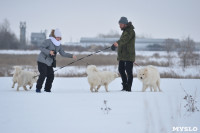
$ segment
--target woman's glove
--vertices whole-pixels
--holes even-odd
[[[115,51],[116,47],[115,48],[114,43],[111,47],[111,50],[114,51]]]

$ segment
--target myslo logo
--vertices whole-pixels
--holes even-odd
[[[176,131],[177,133],[177,131],[184,132],[189,132],[187,131],[193,132],[197,132],[198,130],[198,128],[196,127],[174,127],[173,126],[172,131]]]

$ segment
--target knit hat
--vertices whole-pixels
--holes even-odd
[[[59,28],[55,29],[54,33],[55,37],[61,37],[61,33],[59,29],[57,29]]]
[[[126,24],[128,24],[128,19],[125,17],[121,17],[119,21],[119,23]]]

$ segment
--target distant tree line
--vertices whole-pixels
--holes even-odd
[[[1,23],[0,24],[0,49],[21,49],[25,47],[21,45],[15,34],[11,32],[10,27],[10,25],[7,19],[6,19]]]
[[[97,37],[102,38],[120,38],[120,34],[116,31],[112,30],[107,34],[103,34],[101,33],[97,35]]]
[[[167,53],[168,62],[169,64],[167,65],[171,66],[172,62],[172,57],[173,59],[171,52],[177,51],[175,52],[177,52],[180,59],[180,62],[184,69],[185,68],[188,66],[195,65],[197,66],[200,65],[200,59],[199,54],[198,54],[194,51],[198,51],[198,49],[196,49],[196,45],[197,45],[188,35],[188,37],[184,39],[179,42],[176,42],[172,39],[166,39],[164,45],[164,49]]]
[[[101,50],[107,47],[108,46],[94,45],[85,46],[77,45],[62,45],[63,49],[66,51],[76,51],[81,52],[88,51],[92,52],[96,51]]]
[[[8,20],[6,19],[1,23],[0,24],[0,49],[25,49],[27,46],[20,44],[20,43],[15,34],[11,31],[10,26],[10,24]]]

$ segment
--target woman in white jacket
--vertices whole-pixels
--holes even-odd
[[[37,60],[38,66],[38,70],[40,73],[39,77],[37,81],[36,90],[37,93],[40,93],[41,91],[42,86],[45,79],[46,77],[46,82],[45,84],[44,91],[49,92],[51,92],[51,89],[54,78],[54,74],[53,67],[55,67],[56,62],[55,57],[56,59],[56,54],[59,52],[61,56],[69,58],[77,59],[76,56],[69,53],[65,53],[61,45],[61,33],[59,29],[54,29],[56,30],[52,30],[50,35],[49,39],[46,39],[42,44],[40,48],[41,51],[39,55]]]

